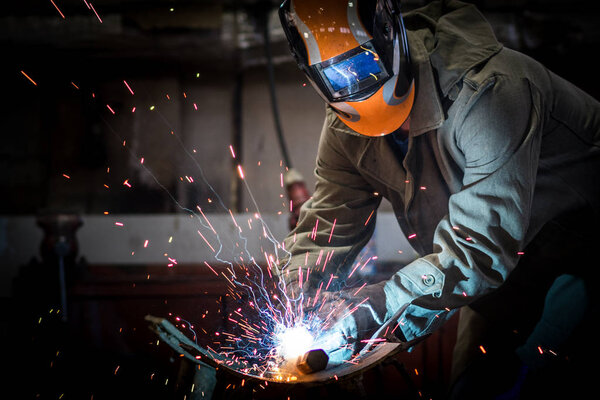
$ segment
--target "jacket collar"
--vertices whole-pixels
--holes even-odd
[[[413,70],[413,75],[415,79],[415,98],[410,117],[410,136],[417,136],[437,128],[444,122],[444,114],[439,96],[437,87],[427,51],[424,45],[418,36],[408,30],[407,34],[410,51]]]
[[[503,47],[497,40],[489,24],[475,6],[457,1],[435,1],[426,6],[409,12],[404,15],[414,75],[417,82],[416,87],[417,92],[411,115],[411,136],[416,136],[437,128],[444,122],[445,118],[441,97],[448,97],[452,88],[458,84],[469,70],[488,59]]]

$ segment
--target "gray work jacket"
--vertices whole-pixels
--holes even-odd
[[[389,200],[402,230],[420,257],[399,270],[393,278],[409,286],[415,297],[401,319],[401,328],[407,340],[427,333],[449,316],[451,311],[472,302],[502,284],[518,263],[521,253],[547,223],[573,210],[586,210],[589,218],[581,224],[598,222],[600,212],[600,105],[596,100],[525,55],[501,46],[488,23],[474,6],[452,1],[446,4],[435,2],[404,15],[416,84],[416,98],[411,114],[408,151],[401,164],[385,137],[369,138],[352,131],[328,108],[320,141],[315,170],[317,181],[313,197],[302,208],[298,225],[284,241],[290,254],[283,272],[287,282],[298,278],[301,269],[304,284],[316,289],[333,275],[341,281],[359,251],[369,240],[376,224],[374,213],[383,197]]]

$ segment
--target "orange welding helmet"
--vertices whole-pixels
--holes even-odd
[[[388,0],[285,0],[279,10],[280,20],[297,63],[319,94],[333,109],[345,124],[358,133],[368,136],[381,136],[394,132],[407,120],[414,101],[414,80],[412,76],[406,32],[400,12],[399,1]]]

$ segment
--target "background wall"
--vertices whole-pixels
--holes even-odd
[[[314,186],[313,168],[325,108],[292,60],[275,12],[277,2],[241,1],[97,1],[93,10],[78,0],[59,1],[27,0],[9,4],[0,11],[0,33],[4,61],[0,67],[3,87],[0,156],[0,215],[9,216],[71,211],[83,215],[186,213],[198,206],[207,213],[248,212],[281,215],[289,206],[279,179],[286,168],[277,140],[268,86],[263,27],[269,30],[281,126],[293,166],[303,175],[310,190]],[[597,23],[598,5],[587,1],[488,0],[475,2],[491,23],[500,41],[537,59],[598,98],[600,90],[592,57],[600,39]],[[5,262],[2,268],[4,296],[9,295],[10,278],[16,274],[18,266]],[[11,238],[11,243],[31,240],[7,230],[0,237]],[[0,245],[0,255],[7,257],[15,251],[7,241]],[[419,0],[403,1],[405,11],[428,3]],[[239,180],[238,164],[244,168],[245,180]],[[384,202],[382,212],[390,212],[390,207]]]

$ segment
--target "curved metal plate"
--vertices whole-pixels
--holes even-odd
[[[175,350],[180,352],[191,361],[199,364],[204,363],[214,368],[223,370],[242,379],[262,381],[279,384],[290,385],[302,384],[306,385],[321,384],[338,380],[350,379],[364,372],[390,357],[407,348],[407,343],[399,343],[383,342],[377,345],[367,353],[361,354],[354,359],[338,366],[310,374],[303,374],[293,366],[286,366],[285,373],[293,375],[294,379],[265,377],[241,372],[248,367],[243,364],[222,356],[215,352],[202,348],[182,333],[168,321],[164,319],[148,315],[144,318],[151,323],[150,328],[165,342]]]

